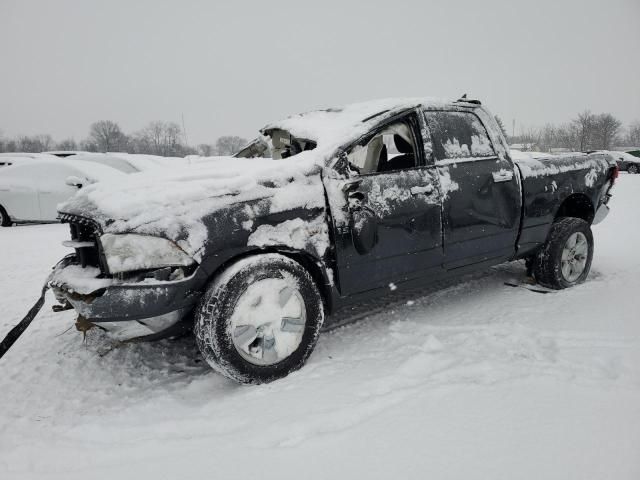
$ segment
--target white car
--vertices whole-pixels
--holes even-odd
[[[52,151],[42,152],[46,154],[53,155],[60,158],[65,158],[77,155],[91,153],[86,151],[64,150],[58,150],[56,151]]]
[[[111,154],[88,153],[86,154],[78,154],[68,158],[69,161],[76,162],[90,162],[108,166],[124,173],[134,173],[145,170],[127,159],[118,157],[118,156]]]
[[[25,159],[26,161],[30,161],[33,159],[23,157],[21,156],[0,156],[0,167],[6,167],[11,166],[17,164],[21,164],[25,163]]]
[[[29,161],[0,168],[0,225],[5,226],[10,226],[15,223],[48,222],[54,222],[57,218],[57,205],[71,197],[82,187],[100,181],[120,179],[125,174],[111,167],[91,162],[79,162],[63,159],[53,159],[39,160],[33,159]]]
[[[26,162],[37,160],[57,159],[57,157],[51,155],[46,153],[33,153],[15,152],[10,153],[0,153],[0,167],[9,166]]]
[[[145,170],[144,166],[140,167],[137,162],[131,162],[125,157],[121,157],[111,154],[84,152],[77,152],[72,155],[61,157],[48,152],[40,154],[26,154],[20,153],[4,154],[0,154],[0,167],[15,164],[19,164],[36,160],[51,160],[55,161],[61,159],[76,162],[91,162],[109,166],[125,173],[133,173]]]

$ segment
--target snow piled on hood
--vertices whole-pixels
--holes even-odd
[[[100,223],[104,233],[135,233],[160,236],[174,241],[196,260],[200,259],[207,236],[207,230],[201,219],[205,216],[234,203],[270,198],[271,213],[299,207],[312,207],[323,206],[324,198],[321,192],[320,168],[316,164],[312,152],[304,152],[288,159],[276,160],[262,158],[248,159],[221,157],[205,164],[187,165],[180,169],[161,169],[127,175],[117,181],[103,182],[83,188],[73,197],[58,207],[59,211],[91,218]],[[317,189],[309,188],[319,185]]]

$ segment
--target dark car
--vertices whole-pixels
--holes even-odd
[[[608,152],[616,161],[620,171],[625,171],[631,174],[636,174],[640,173],[640,150],[633,151],[622,152],[618,151],[612,151]]]
[[[331,323],[331,313],[345,305],[366,301],[392,289],[400,290],[517,259],[526,259],[539,284],[559,290],[586,280],[594,251],[591,225],[605,217],[610,190],[618,173],[614,160],[605,152],[513,161],[494,117],[477,101],[407,100],[377,101],[305,113],[265,126],[260,137],[236,157],[174,171],[133,174],[118,182],[88,186],[60,208],[61,220],[70,224],[72,253],[56,266],[51,282],[58,300],[77,309],[83,325],[97,325],[121,338],[141,336],[151,339],[173,334],[191,321],[201,353],[215,370],[241,383],[269,382],[301,367],[314,348],[322,325]]]

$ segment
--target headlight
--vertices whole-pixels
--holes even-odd
[[[190,266],[196,262],[174,243],[166,239],[153,236],[134,234],[105,234],[100,237],[100,241],[110,274],[174,266]]]

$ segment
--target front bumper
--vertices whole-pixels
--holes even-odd
[[[160,316],[135,320],[103,321],[92,320],[90,323],[106,331],[112,338],[122,341],[134,339],[140,339],[153,340],[181,334],[187,330],[187,325],[182,325],[181,322],[190,310],[181,309]]]
[[[120,283],[114,279],[102,279],[79,275],[75,272],[88,271],[75,264],[70,257],[64,259],[55,267],[50,280],[50,285],[59,302],[69,304],[87,321],[103,328],[121,340],[145,336],[161,337],[163,332],[170,333],[175,325],[192,311],[201,294],[200,287],[203,283],[199,280],[198,270],[190,277],[176,281],[149,281],[133,283]]]

